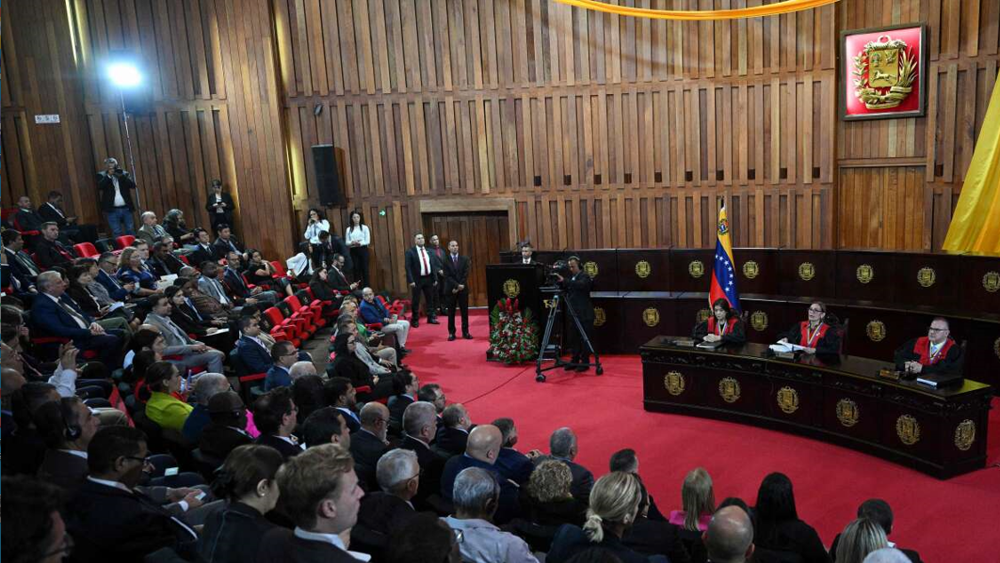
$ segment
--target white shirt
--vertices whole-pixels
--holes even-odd
[[[56,368],[52,375],[48,379],[48,383],[55,386],[60,396],[66,398],[75,396],[76,390],[76,381],[78,374],[76,370],[63,368],[61,362]]]
[[[55,211],[60,217],[65,218],[65,216],[63,212],[57,207],[51,203],[50,202],[46,202],[46,206],[47,205]]]
[[[315,245],[320,244],[319,234],[322,232],[329,232],[329,221],[322,219],[307,226],[304,236],[309,242]]]
[[[370,231],[368,225],[360,225],[360,227],[356,228],[352,226],[347,229],[345,236],[345,242],[349,245],[355,242],[359,243],[362,246],[368,246],[370,243]]]
[[[97,484],[119,489],[129,493],[133,493],[133,491],[123,484],[119,482],[95,478],[91,476],[87,476],[87,480]]]
[[[117,176],[114,174],[110,174],[110,177],[115,189],[115,196],[113,206],[116,207],[125,207],[126,204],[121,192],[119,182]]]
[[[420,276],[427,276],[431,274],[430,263],[430,258],[424,246],[417,246],[418,259],[420,263]]]
[[[304,530],[299,527],[295,527],[294,534],[297,538],[313,541],[328,543],[341,550],[346,552],[355,559],[362,561],[371,561],[371,556],[367,554],[349,551],[343,543],[343,542],[337,534],[331,534],[315,532],[311,532]]]
[[[88,455],[86,451],[63,449],[58,450],[58,451],[84,459],[88,459]]]
[[[80,328],[85,329],[89,329],[89,326],[86,324],[81,316],[71,314],[70,316],[74,319]],[[63,309],[63,304],[60,299],[52,295],[47,293],[42,293],[54,301],[60,309]]]

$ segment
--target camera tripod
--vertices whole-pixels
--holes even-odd
[[[546,355],[553,329],[564,295],[564,290],[553,287],[543,287],[539,289],[544,293],[551,293],[553,297],[536,365],[536,382],[546,382],[546,377],[543,372],[567,365],[580,366],[594,366],[597,375],[603,375],[603,369],[598,356],[571,303],[567,299],[565,302],[568,313],[584,346],[593,356],[593,363],[577,364],[561,361],[562,343],[557,346],[554,356],[554,365],[542,368],[543,362],[547,361]]]

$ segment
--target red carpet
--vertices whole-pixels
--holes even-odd
[[[997,513],[1000,508],[1000,469],[993,466],[946,482],[863,453],[788,434],[737,424],[677,415],[644,412],[642,405],[641,365],[638,356],[603,357],[605,375],[567,373],[559,369],[548,372],[549,382],[542,384],[534,382],[534,366],[506,366],[484,360],[488,342],[488,318],[485,310],[472,312],[472,341],[447,342],[446,319],[438,326],[423,324],[411,332],[411,348],[417,351],[406,359],[422,382],[441,383],[449,402],[464,402],[475,423],[486,423],[503,415],[515,419],[520,433],[518,448],[547,450],[548,434],[559,426],[572,426],[580,438],[579,461],[598,476],[606,473],[610,454],[623,447],[635,448],[640,458],[640,472],[663,511],[679,508],[681,483],[688,470],[703,465],[712,474],[717,502],[728,496],[739,496],[752,505],[761,479],[771,471],[787,473],[794,483],[800,517],[815,527],[827,545],[854,517],[857,506],[868,497],[885,498],[893,508],[897,519],[890,540],[919,551],[924,561],[999,562]],[[1000,459],[1000,418],[995,401],[990,420],[988,452],[990,467]]]

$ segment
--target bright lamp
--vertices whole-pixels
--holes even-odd
[[[108,76],[113,83],[120,88],[133,88],[140,85],[143,78],[136,65],[126,62],[117,62],[108,65]]]

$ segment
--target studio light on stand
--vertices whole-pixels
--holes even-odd
[[[124,128],[129,164],[133,180],[136,184],[136,202],[138,210],[142,210],[141,197],[141,189],[138,189],[138,173],[135,163],[133,149],[128,120],[129,111],[125,100],[125,93],[136,91],[142,86],[144,78],[137,63],[132,57],[126,55],[110,61],[107,66],[107,78],[118,88],[124,123]]]

